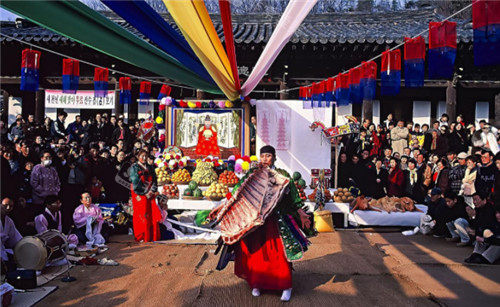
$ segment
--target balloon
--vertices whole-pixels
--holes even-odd
[[[164,111],[165,109],[165,104],[160,104],[159,107],[159,111]]]
[[[163,124],[163,118],[159,116],[158,116],[155,121],[157,124]]]
[[[225,103],[225,107],[228,108],[232,108],[233,107],[233,103],[231,101],[227,100]]]
[[[236,156],[232,155],[227,159],[230,161],[235,161],[235,157]]]
[[[189,101],[187,104],[189,108],[196,108],[196,104],[193,102]]]
[[[165,104],[169,106],[172,105],[173,102],[171,97],[170,96],[163,99],[165,99]]]
[[[157,157],[154,161],[155,164],[158,165],[162,162],[162,160],[158,158]]]
[[[210,101],[208,105],[209,105],[209,108],[216,108],[217,106],[215,102],[214,101]]]
[[[237,159],[236,161],[236,165],[241,165],[244,161],[241,159]]]
[[[254,155],[250,157],[250,160],[253,162],[259,161],[258,160],[257,156]]]
[[[197,101],[195,104],[196,108],[201,108],[202,105],[201,102]]]
[[[243,170],[247,171],[248,169],[249,171],[250,166],[249,162],[245,161],[244,161],[241,166]]]
[[[242,171],[242,165],[238,164],[236,164],[234,168],[235,172],[237,173],[241,173]]]
[[[224,108],[225,106],[225,102],[224,101],[220,101],[219,100],[218,105],[220,108]]]

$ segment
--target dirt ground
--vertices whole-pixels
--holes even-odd
[[[461,262],[471,252],[471,248],[458,248],[453,244],[437,238],[420,236],[404,237],[398,232],[353,231],[347,230],[324,234],[312,239],[313,244],[302,261],[294,263],[293,294],[289,306],[430,306],[440,305],[453,306],[497,306],[500,301],[500,266],[474,265],[465,265]],[[131,236],[113,237],[109,252],[101,256],[116,260],[121,264],[116,267],[92,266],[76,266],[70,272],[78,280],[71,283],[62,283],[59,278],[47,284],[59,286],[58,290],[40,302],[37,306],[113,306],[117,305],[132,306],[267,306],[282,305],[279,292],[264,292],[259,298],[253,298],[245,282],[234,276],[232,263],[223,271],[213,270],[219,257],[212,255],[216,246],[204,245],[184,245],[140,244],[132,242]]]

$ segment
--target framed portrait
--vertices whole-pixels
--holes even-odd
[[[244,155],[249,153],[249,134],[247,121],[248,116],[246,108],[210,109],[195,109],[171,107],[168,111],[168,119],[169,131],[168,135],[169,145],[174,145],[181,149],[184,155],[193,159],[202,158],[210,155],[225,159],[232,155]]]

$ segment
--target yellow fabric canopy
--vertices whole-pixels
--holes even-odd
[[[232,73],[229,60],[215,29],[207,10],[203,0],[163,0],[168,10],[191,47],[209,73],[228,99],[233,100],[237,99],[239,96]]]

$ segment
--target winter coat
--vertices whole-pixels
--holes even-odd
[[[408,138],[409,132],[407,128],[405,127],[401,128],[399,127],[395,127],[391,130],[390,135],[391,133],[392,146],[393,152],[397,152],[401,154],[403,154],[403,149],[408,146]]]

